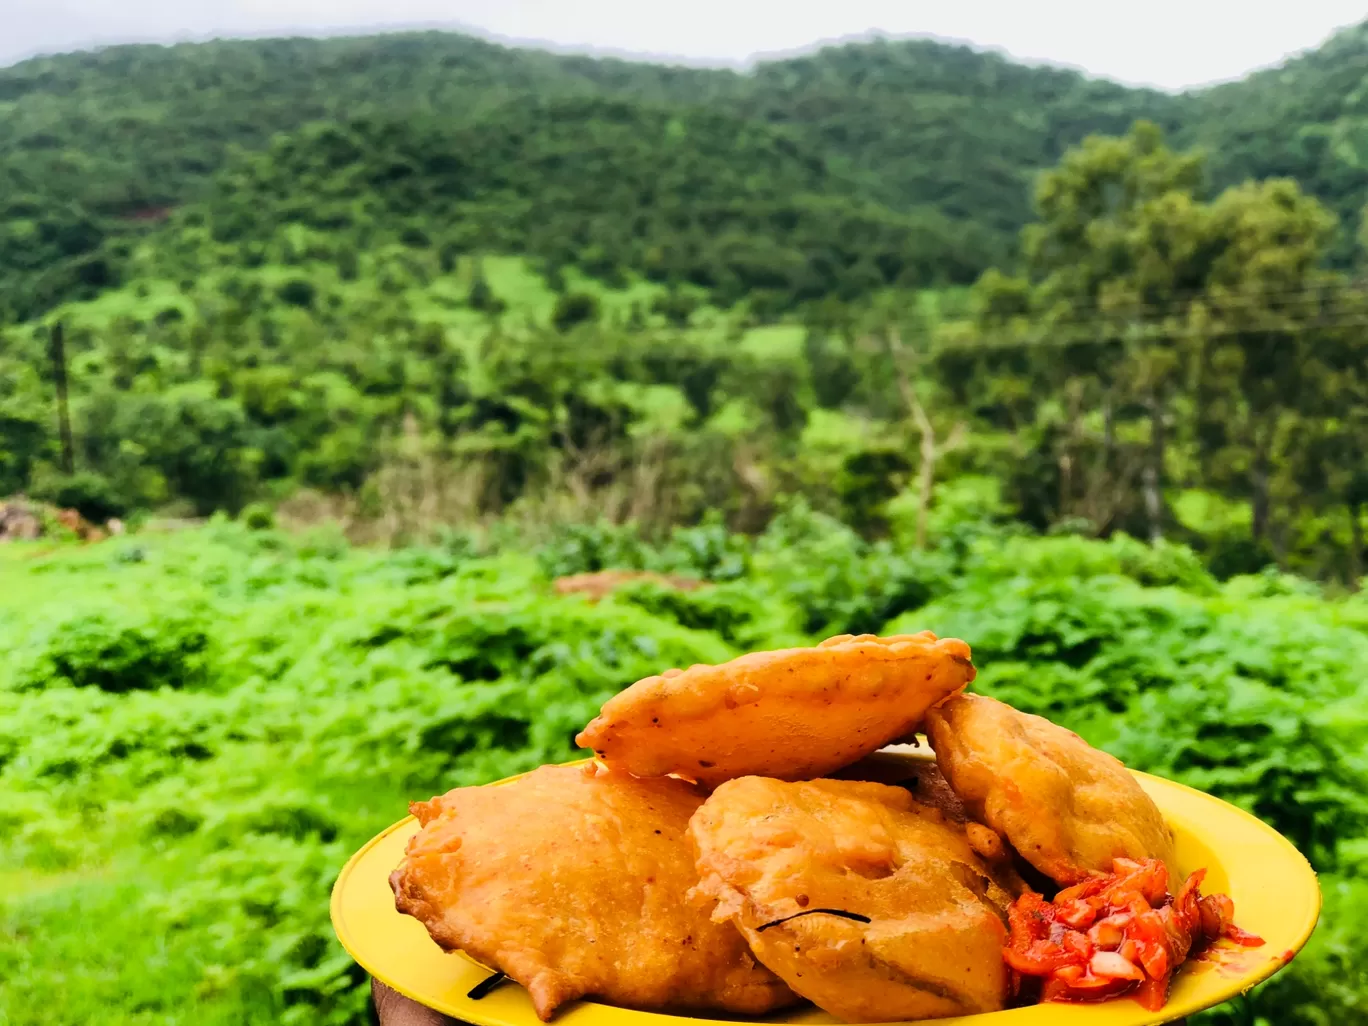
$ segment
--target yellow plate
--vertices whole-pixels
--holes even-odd
[[[938,1026],[1158,1026],[1234,998],[1281,969],[1309,939],[1319,916],[1321,897],[1315,873],[1293,845],[1258,819],[1205,793],[1157,777],[1135,773],[1174,829],[1180,872],[1208,868],[1203,893],[1224,892],[1234,899],[1237,925],[1264,938],[1266,946],[1249,950],[1221,944],[1202,960],[1182,967],[1164,1009],[1150,1013],[1126,998],[1090,1005],[1049,1004],[975,1016],[935,1020]],[[490,972],[466,956],[441,952],[420,923],[396,912],[387,876],[396,868],[418,823],[411,817],[391,826],[356,853],[343,868],[332,893],[331,916],[338,938],[353,958],[375,978],[422,1004],[476,1026],[540,1026],[525,991],[508,983],[475,1002],[465,995]],[[720,1021],[821,1024],[838,1021],[812,1008],[751,1020],[703,1019],[644,1012],[584,1001],[564,1007],[554,1019],[558,1026],[715,1026]],[[924,750],[877,753],[880,770],[866,778],[898,779],[896,761],[926,757]]]

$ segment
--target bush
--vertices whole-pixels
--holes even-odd
[[[468,294],[467,302],[470,308],[491,316],[499,314],[507,308],[507,304],[495,293],[482,273],[477,269]]]
[[[659,558],[642,539],[637,529],[631,525],[620,526],[600,522],[592,525],[563,525],[556,528],[550,541],[539,549],[537,556],[545,574],[552,578],[611,569],[655,569]]]
[[[34,491],[34,497],[65,509],[75,509],[86,520],[95,524],[103,524],[112,519],[126,516],[131,506],[106,477],[91,471],[81,471],[69,476],[64,475],[42,483]]]
[[[599,302],[596,296],[581,292],[568,292],[559,296],[552,313],[552,325],[557,331],[566,332],[577,326],[596,322],[599,317]]]
[[[1368,672],[1368,622],[1362,598],[1332,602],[1284,575],[1265,574],[1214,589],[1186,551],[1124,539],[1018,538],[992,524],[993,495],[957,489],[938,494],[933,549],[918,553],[890,540],[872,544],[804,504],[789,504],[759,538],[740,537],[709,521],[653,543],[632,528],[601,524],[561,527],[537,553],[512,536],[501,551],[454,532],[437,545],[391,552],[352,549],[335,529],[299,539],[226,521],[180,535],[140,537],[137,560],[95,545],[13,562],[0,550],[0,863],[10,930],[0,930],[0,962],[26,965],[0,992],[0,1016],[52,1004],[51,1023],[96,1021],[104,1010],[154,1006],[172,1020],[363,1023],[366,982],[330,934],[327,893],[346,856],[402,814],[408,801],[578,755],[572,737],[610,694],[665,667],[724,661],[741,651],[810,643],[832,633],[933,631],[969,640],[979,672],[974,688],[1055,719],[1136,766],[1215,792],[1277,826],[1318,868],[1327,904],[1316,938],[1288,969],[1240,1003],[1202,1015],[1203,1026],[1267,1023],[1314,1026],[1359,1022],[1367,988],[1368,949],[1357,923],[1368,906],[1367,707],[1357,684]],[[596,603],[552,594],[546,577],[612,567],[681,573],[709,582],[690,592],[640,582]]]
[[[302,308],[310,308],[314,305],[317,294],[317,288],[311,281],[301,278],[293,278],[281,284],[277,289],[277,296],[283,302],[289,305]]]
[[[39,689],[62,683],[79,688],[90,687],[111,693],[197,686],[205,681],[209,640],[207,625],[190,615],[163,610],[165,615],[149,615],[150,610],[107,609],[67,615],[29,644],[38,651],[19,675],[20,689]]]
[[[694,313],[700,305],[699,301],[691,295],[675,290],[657,295],[653,300],[651,306],[652,312],[659,314],[675,327],[688,327]]]
[[[272,530],[275,526],[275,515],[271,507],[263,503],[251,503],[244,507],[240,514],[240,519],[245,526],[252,530],[259,531]]]

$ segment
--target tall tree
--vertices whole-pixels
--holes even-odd
[[[1226,191],[1210,206],[1210,245],[1213,257],[1204,298],[1205,371],[1207,380],[1228,392],[1225,404],[1229,443],[1236,448],[1251,504],[1254,540],[1280,544],[1272,535],[1271,477],[1280,418],[1305,403],[1306,372],[1316,336],[1332,319],[1337,278],[1319,269],[1335,226],[1333,215],[1290,180],[1243,184]]]
[[[1042,177],[1036,194],[1040,221],[1022,233],[1027,270],[1036,287],[1035,305],[1049,340],[1064,351],[1053,356],[1063,377],[1061,393],[1067,397],[1067,438],[1078,437],[1080,412],[1090,404],[1101,409],[1104,424],[1103,463],[1107,473],[1114,473],[1114,420],[1117,406],[1127,398],[1142,402],[1149,420],[1150,447],[1143,474],[1149,535],[1159,538],[1166,515],[1162,498],[1168,399],[1179,365],[1170,338],[1175,322],[1185,320],[1181,304],[1182,290],[1200,281],[1200,207],[1192,197],[1202,175],[1199,155],[1171,152],[1156,125],[1140,122],[1123,138],[1091,138],[1067,153],[1058,167]]]

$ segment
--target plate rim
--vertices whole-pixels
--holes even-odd
[[[1318,926],[1323,911],[1324,897],[1317,871],[1291,841],[1267,823],[1241,807],[1202,790],[1168,778],[1126,767],[1133,776],[1154,781],[1202,800],[1217,803],[1246,821],[1271,838],[1304,867],[1314,897],[1305,921],[1296,927],[1295,940],[1283,957],[1268,959],[1242,976],[1240,994],[1245,994],[1281,971],[1304,949]],[[341,909],[344,886],[357,864],[373,849],[401,830],[416,822],[416,817],[410,814],[395,822],[372,837],[351,855],[340,869],[330,892],[329,913],[334,934],[350,958],[375,980],[428,1008],[432,1008],[422,997],[367,965],[357,954]],[[584,999],[581,1004],[592,1010],[694,1024],[713,1023],[717,1026],[760,1026],[769,1021],[765,1017],[747,1019],[703,1018],[627,1008]],[[1222,1003],[1186,1002],[1180,1007],[1171,1001],[1158,1013],[1168,1016],[1155,1023],[1173,1022]],[[498,786],[513,783],[536,769],[495,780],[484,786]],[[550,765],[582,765],[595,761],[590,757]],[[915,1026],[910,1023],[871,1023],[845,1026]],[[1013,1012],[1040,1009],[1041,1004],[992,1014],[1009,1015]],[[494,972],[463,952],[456,952],[471,963]],[[478,1017],[466,1017],[463,1021],[479,1026]],[[909,758],[926,758],[918,753],[900,753]],[[942,1020],[950,1023],[973,1020],[973,1016],[963,1019]],[[453,1016],[451,1012],[433,1008],[442,1015]],[[927,752],[923,744],[919,752]]]

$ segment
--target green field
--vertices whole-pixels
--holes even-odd
[[[0,1022],[8,1026],[181,1023],[365,1023],[365,982],[331,937],[326,915],[330,883],[351,849],[403,814],[406,801],[572,756],[572,734],[614,690],[657,670],[845,631],[931,629],[970,640],[980,672],[977,688],[1064,723],[1136,766],[1209,790],[1252,811],[1290,837],[1321,871],[1327,910],[1312,947],[1275,981],[1202,1023],[1326,1026],[1364,1021],[1368,951],[1358,925],[1368,911],[1367,702],[1357,688],[1368,668],[1368,601],[1319,597],[1314,586],[1273,573],[1216,583],[1187,549],[1067,538],[1035,539],[969,516],[965,503],[943,493],[932,549],[916,553],[897,539],[869,545],[832,521],[795,506],[753,540],[703,526],[651,547],[623,528],[552,531],[532,553],[515,537],[450,535],[442,545],[382,552],[353,549],[327,529],[292,537],[221,522],[177,536],[133,536],[92,546],[10,545],[0,551]],[[606,566],[645,567],[706,576],[714,585],[688,595],[640,585],[596,606],[551,592],[554,576]]]

